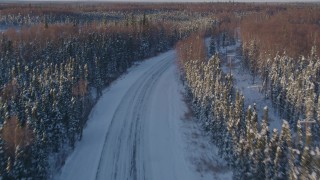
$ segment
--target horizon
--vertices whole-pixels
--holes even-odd
[[[193,2],[197,3],[197,2],[201,3],[210,2],[216,3],[223,2],[234,2],[253,3],[266,3],[270,2],[275,3],[279,2],[280,3],[305,3],[316,2],[320,2],[320,0],[306,0],[308,1],[300,0],[12,0],[0,0],[0,2],[13,2],[11,3],[18,2],[114,2],[122,2],[126,3],[126,2],[130,3],[135,2],[139,3],[142,2],[147,2],[152,3],[152,2],[156,3],[160,3],[164,2],[168,3],[172,2],[173,3],[181,2],[182,3]]]

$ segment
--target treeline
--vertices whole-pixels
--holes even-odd
[[[308,5],[302,4],[296,5],[287,5],[286,8],[281,11],[268,11],[259,13],[255,13],[242,18],[240,25],[241,31],[241,36],[244,50],[250,49],[250,45],[254,44],[257,48],[256,56],[262,60],[260,61],[266,61],[267,58],[273,58],[279,53],[286,52],[290,57],[297,58],[302,55],[305,56],[309,55],[312,47],[319,44],[320,42],[320,24],[319,20],[320,14],[320,7],[315,4]],[[320,47],[317,45],[315,50],[319,55],[320,51]]]
[[[65,23],[82,24],[91,23],[95,21],[104,21],[110,23],[117,23],[118,20],[133,19],[131,18],[140,19],[144,16],[148,16],[153,18],[153,21],[187,21],[191,19],[197,19],[205,17],[208,17],[230,22],[230,17],[242,17],[248,14],[257,13],[263,11],[279,11],[279,9],[284,9],[283,5],[254,4],[246,3],[121,3],[111,2],[107,3],[97,2],[62,2],[58,3],[44,2],[34,2],[24,3],[21,2],[17,3],[0,3],[0,25],[4,27],[13,27],[18,28],[22,26],[29,27],[36,24],[43,23],[54,24]]]
[[[155,23],[146,19],[146,21],[114,24],[94,23],[83,25],[66,24],[52,25],[40,24],[17,31],[12,29],[3,33],[0,39],[0,151],[0,178],[5,179],[45,179],[50,178],[51,172],[62,166],[67,155],[75,146],[75,142],[80,139],[89,113],[97,99],[102,94],[102,90],[123,73],[135,62],[167,50],[181,37],[188,36],[189,31],[180,30],[178,25],[167,23]]]
[[[312,133],[311,126],[302,127],[302,122],[298,121],[295,126],[296,132],[291,131],[288,121],[283,121],[282,130],[269,130],[268,107],[264,108],[264,114],[263,119],[258,119],[257,109],[256,105],[244,107],[245,97],[238,92],[234,92],[232,74],[223,74],[220,64],[220,59],[217,53],[209,59],[206,59],[205,51],[199,51],[197,47],[205,47],[202,35],[195,34],[188,39],[182,41],[178,44],[177,49],[179,53],[179,63],[181,68],[182,78],[186,86],[186,97],[192,105],[195,116],[202,124],[204,128],[212,134],[212,139],[219,149],[219,153],[228,163],[233,170],[233,179],[320,179],[320,152],[312,136],[317,135]],[[195,56],[189,58],[188,54],[195,52]]]
[[[219,3],[215,2],[207,3],[204,2],[200,3],[177,3],[173,2],[163,3],[146,3],[142,2],[138,3],[127,3],[107,2],[109,3],[101,2],[62,2],[58,3],[46,2],[29,2],[21,3],[23,2],[15,3],[14,2],[8,3],[4,2],[0,4],[2,14],[17,14],[26,15],[31,13],[34,14],[47,14],[51,12],[54,14],[55,11],[60,14],[64,12],[133,12],[137,13],[142,12],[148,12],[153,11],[157,12],[180,11],[185,11],[185,13],[189,13],[198,12],[218,14],[219,13],[237,13],[258,12],[266,10],[270,11],[282,9],[286,7],[286,5],[280,4],[276,5],[270,4],[257,4],[251,3],[229,2],[223,2]]]

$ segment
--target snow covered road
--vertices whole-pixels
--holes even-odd
[[[185,156],[185,151],[181,133],[179,130],[179,123],[186,110],[179,89],[179,84],[176,72],[175,62],[176,56],[175,51],[172,50],[143,62],[138,66],[131,68],[128,74],[123,76],[109,88],[104,93],[92,111],[86,127],[83,134],[83,139],[78,143],[74,152],[70,155],[61,171],[55,179],[81,180],[100,179],[116,180],[133,179],[171,180],[172,179],[199,179]]]

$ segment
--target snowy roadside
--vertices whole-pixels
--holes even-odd
[[[180,121],[179,120],[179,124],[183,140],[185,143],[185,153],[187,158],[193,166],[193,170],[194,168],[200,176],[199,179],[206,180],[213,180],[211,179],[220,180],[227,180],[232,179],[232,172],[230,168],[226,165],[226,161],[220,158],[220,156],[218,153],[218,149],[213,143],[211,138],[210,133],[206,133],[194,116],[191,109],[188,104],[183,95],[185,90],[181,82],[179,82],[179,87],[181,99],[183,102],[182,104],[185,108],[185,112]],[[177,71],[176,76],[176,81],[180,81],[178,78],[178,73]]]

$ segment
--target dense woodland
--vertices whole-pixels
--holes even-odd
[[[205,130],[212,133],[212,139],[219,148],[220,153],[234,170],[234,179],[309,179],[318,179],[320,175],[320,152],[317,147],[320,141],[319,126],[320,113],[319,96],[320,61],[318,55],[319,51],[320,25],[319,6],[311,6],[307,4],[256,4],[234,3],[172,3],[168,4],[118,3],[9,3],[0,5],[0,85],[0,176],[4,179],[47,179],[64,164],[66,157],[75,147],[76,142],[81,139],[83,129],[91,109],[106,87],[136,62],[158,54],[176,46],[179,55],[182,78],[187,90],[186,96],[192,105],[196,116],[202,123]],[[245,97],[233,88],[233,74],[223,74],[220,67],[221,55],[215,54],[219,48],[235,41],[235,29],[240,29],[242,45],[243,62],[249,71],[265,80],[264,91],[272,100],[284,119],[282,130],[268,130],[268,109],[265,108],[264,120],[258,120],[255,105],[244,107]],[[212,36],[211,53],[215,55],[209,59],[203,41],[205,36]],[[301,125],[303,119],[313,120],[317,122],[309,126]]]
[[[214,143],[218,146],[220,155],[228,162],[228,165],[234,170],[233,179],[318,179],[320,176],[320,152],[318,147],[319,139],[319,126],[318,117],[313,114],[319,112],[309,106],[303,114],[309,118],[316,118],[316,124],[312,126],[304,126],[298,117],[293,125],[285,119],[283,122],[282,129],[269,130],[268,107],[263,108],[264,114],[263,119],[258,119],[257,109],[255,104],[248,107],[244,107],[245,97],[233,88],[233,74],[224,74],[221,69],[221,62],[218,54],[213,55],[210,59],[206,59],[206,51],[198,51],[197,47],[204,47],[203,36],[196,34],[188,39],[179,43],[177,47],[180,54],[180,62],[182,74],[182,79],[186,85],[186,97],[191,104],[194,114],[199,120],[206,131],[210,132]],[[195,44],[189,49],[189,43]],[[194,56],[191,57],[187,54],[191,52]],[[199,54],[193,54],[195,50]]]
[[[150,18],[146,13],[135,14],[131,13],[128,17],[115,21],[109,21],[105,19],[90,21],[91,15],[75,15],[74,19],[85,22],[77,23],[64,19],[59,19],[54,15],[45,17],[45,22],[34,25],[30,22],[36,22],[38,16],[24,15],[32,20],[27,21],[27,25],[17,28],[14,20],[19,21],[21,14],[15,16],[13,12],[13,21],[5,22],[7,26],[12,27],[2,33],[0,44],[0,66],[1,70],[0,79],[0,121],[1,127],[0,150],[0,174],[5,179],[19,179],[23,178],[42,179],[49,178],[51,172],[63,165],[66,156],[75,146],[75,142],[81,138],[88,114],[105,87],[122,74],[135,62],[167,50],[178,40],[186,36],[191,32],[201,28],[201,22],[193,22],[191,27],[185,22],[159,22]],[[66,14],[57,14],[66,18]]]
[[[299,7],[293,5],[274,11],[262,11],[258,13],[248,13],[248,15],[239,17],[230,15],[230,21],[226,22],[225,31],[214,31],[211,40],[209,53],[214,55],[207,59],[207,55],[203,33],[197,33],[185,40],[179,42],[177,49],[179,53],[179,63],[182,75],[182,80],[186,86],[186,97],[191,104],[194,114],[201,123],[206,131],[210,132],[213,141],[219,149],[220,154],[228,163],[233,170],[233,179],[320,179],[320,160],[319,141],[320,131],[319,72],[319,39],[317,35],[320,31],[319,6],[312,7],[308,5]],[[271,98],[273,105],[278,111],[283,120],[281,129],[269,129],[268,107],[263,108],[264,114],[262,119],[258,119],[257,108],[255,104],[244,108],[245,97],[234,88],[233,81],[233,74],[224,74],[221,69],[221,59],[225,58],[225,54],[218,54],[220,48],[235,43],[236,38],[241,39],[242,44],[240,52],[243,67],[249,71],[253,77],[258,75],[263,81],[263,92],[267,98]],[[235,32],[241,30],[241,38]]]

